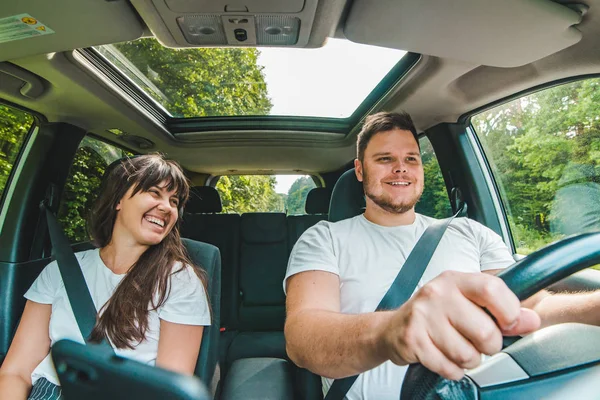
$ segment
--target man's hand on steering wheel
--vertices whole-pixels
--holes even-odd
[[[419,362],[430,370],[446,378],[456,380],[463,377],[465,369],[470,369],[480,365],[482,353],[490,355],[502,350],[502,336],[513,336],[532,332],[540,327],[540,317],[533,311],[521,307],[519,300],[500,278],[488,274],[447,271],[424,286],[408,301],[400,308],[391,312],[388,323],[383,326],[379,338],[381,351],[396,364],[403,365]]]

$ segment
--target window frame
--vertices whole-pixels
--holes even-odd
[[[84,136],[80,141],[70,162],[70,166],[66,176],[63,188],[61,190],[61,194],[58,200],[57,209],[57,216],[60,220],[61,216],[60,213],[61,207],[63,203],[65,192],[69,179],[71,176],[71,168],[73,165],[77,151],[81,148],[81,144],[86,138],[90,138],[94,140],[110,146],[125,152],[133,153],[134,156],[140,154],[130,150],[105,138],[95,134],[88,132]],[[83,242],[78,241],[72,242],[70,238],[68,238],[70,244],[73,245],[81,243],[85,243],[85,239]],[[118,158],[106,164],[108,165],[121,158]],[[102,157],[101,155],[98,156]]]
[[[489,159],[484,150],[480,139],[472,123],[472,118],[477,115],[515,100],[546,90],[576,82],[591,79],[596,79],[600,78],[600,74],[597,73],[572,76],[551,81],[525,89],[482,106],[461,115],[458,119],[458,124],[465,124],[467,127],[467,136],[476,154],[494,205],[500,225],[504,237],[505,243],[510,244],[511,250],[516,260],[526,257],[523,254],[517,253],[517,249],[514,235],[508,220],[508,213],[504,204],[499,185],[498,178],[494,174]]]
[[[33,122],[25,136],[16,157],[2,193],[0,196],[0,231],[1,233],[8,208],[7,200],[9,193],[12,195],[15,186],[18,180],[23,167],[23,162],[26,157],[24,155],[28,153],[42,123],[47,122],[47,119],[42,115],[25,107],[13,103],[0,98],[0,105],[18,110],[28,114],[33,118]]]
[[[282,174],[263,174],[258,173],[254,174],[250,173],[238,173],[234,174],[211,175],[207,178],[205,184],[207,186],[213,187],[214,189],[218,191],[216,187],[221,177],[228,176],[271,176],[284,175]],[[288,175],[300,175],[310,177],[315,186],[313,188],[322,188],[326,187],[324,183],[323,179],[320,175],[310,174],[302,174],[298,172]],[[305,213],[301,214],[288,214],[287,210],[281,211],[287,215],[309,215]],[[220,215],[221,214],[226,214],[226,212],[221,211]],[[267,211],[275,213],[278,211]]]
[[[432,156],[436,163],[440,174],[444,183],[444,187],[446,194],[446,200],[449,207],[449,214],[440,218],[445,218],[451,217],[454,213],[453,206],[448,188],[448,186],[441,163],[433,143],[430,138],[427,134],[422,133],[418,134],[419,146],[422,159],[423,153],[423,140],[427,141],[433,153]],[[423,214],[419,208],[419,202],[421,201],[422,197],[428,190],[432,188],[431,183],[425,180],[424,184],[424,188],[421,198],[415,207],[416,212],[429,217],[438,218],[438,217],[431,215]],[[421,162],[423,170],[425,169],[425,163]]]

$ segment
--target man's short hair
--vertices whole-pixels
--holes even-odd
[[[361,161],[363,161],[364,153],[368,144],[373,136],[378,133],[397,129],[410,131],[413,135],[420,149],[418,135],[412,119],[408,113],[403,111],[401,112],[381,112],[371,115],[366,118],[362,128],[358,135],[357,142],[357,158]]]

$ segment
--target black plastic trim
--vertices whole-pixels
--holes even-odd
[[[170,119],[167,125],[167,129],[175,136],[180,133],[195,132],[207,132],[235,130],[253,130],[257,131],[272,130],[285,130],[322,132],[343,134],[347,134],[350,127],[348,123],[342,122],[336,119],[324,118],[265,116],[254,116],[250,117],[236,116],[228,117],[177,118]]]
[[[503,351],[511,356],[515,361],[530,377],[534,377],[600,362],[600,327],[573,323],[551,326],[523,338]]]
[[[502,230],[501,223],[495,209],[487,181],[477,156],[476,151],[468,137],[467,126],[463,124],[441,123],[427,130],[426,134],[432,145],[443,175],[447,192],[450,193],[453,187],[460,187],[468,207],[468,216],[487,226],[502,237]]]
[[[561,400],[566,398],[581,399],[586,399],[597,398],[597,381],[600,376],[600,364],[589,364],[525,380],[487,388],[480,389],[479,400],[532,399]],[[590,391],[593,393],[590,398]]]

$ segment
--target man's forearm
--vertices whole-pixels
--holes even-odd
[[[594,292],[570,294],[555,294],[543,297],[533,308],[539,314],[543,327],[561,323],[571,322],[575,322],[594,325],[600,325],[600,291]]]
[[[391,316],[391,312],[381,312],[352,315],[320,310],[304,310],[287,317],[285,329],[288,356],[300,367],[306,368],[319,375],[336,379],[354,375],[371,369],[379,365],[388,359],[383,350],[379,336]]]

